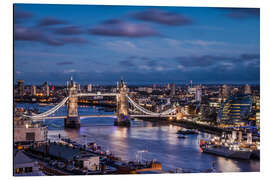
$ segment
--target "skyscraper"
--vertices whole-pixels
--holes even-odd
[[[197,86],[195,96],[195,101],[197,102],[201,102],[202,96],[202,90],[201,86]]]
[[[87,88],[88,93],[89,92],[92,92],[92,84],[89,84]]]
[[[229,87],[228,86],[224,84],[220,89],[220,97],[224,99],[228,98],[230,96]]]
[[[48,82],[45,82],[43,85],[43,92],[45,96],[49,96],[50,95],[50,91],[49,87]]]
[[[37,86],[33,85],[31,87],[31,94],[32,96],[36,96],[36,87]]]
[[[24,96],[24,80],[18,80],[17,82],[18,92],[19,96]]]
[[[251,89],[250,85],[246,84],[244,87],[244,94],[250,95],[251,93]]]
[[[173,82],[171,85],[171,88],[170,95],[173,96],[175,95],[175,88],[176,90],[175,85]]]

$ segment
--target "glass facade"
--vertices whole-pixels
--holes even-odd
[[[221,107],[218,113],[218,121],[223,124],[236,125],[246,125],[248,121],[248,116],[249,116],[252,109],[252,101],[249,95],[247,95],[235,94],[227,99],[221,106]]]

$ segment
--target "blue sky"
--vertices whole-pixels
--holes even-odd
[[[194,83],[241,83],[258,84],[260,80],[260,9],[180,7],[97,6],[89,5],[76,5],[14,4],[14,80],[24,79],[26,84],[40,84],[46,81],[56,84],[63,84],[72,75],[77,82],[84,84],[92,83],[97,84],[114,84],[122,76],[130,84],[145,84],[174,82],[175,83],[185,83],[192,79]]]

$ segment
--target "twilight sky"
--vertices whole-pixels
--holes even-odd
[[[63,84],[72,75],[77,82],[84,84],[92,83],[97,84],[114,84],[122,75],[128,84],[179,83],[185,83],[192,79],[194,83],[260,83],[260,14],[259,9],[221,8],[207,8],[175,7],[119,6],[71,5],[54,5],[14,4],[14,80],[24,79],[26,84],[40,84],[46,81],[56,84]]]

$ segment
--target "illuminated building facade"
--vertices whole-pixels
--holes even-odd
[[[222,104],[218,113],[218,117],[217,118],[219,123],[224,124],[231,125],[242,126],[247,125],[248,121],[248,118],[251,112],[252,108],[252,101],[250,97],[251,96],[245,95],[236,94],[230,97],[223,103]]]
[[[18,89],[18,93],[20,96],[24,96],[24,80],[18,80],[17,83]]]

